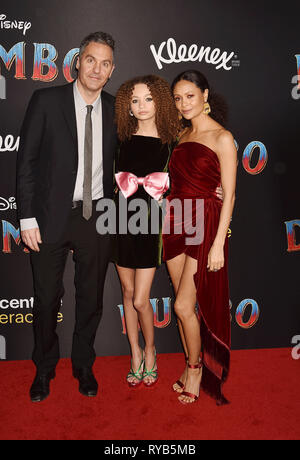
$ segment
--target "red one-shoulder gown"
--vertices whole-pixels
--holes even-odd
[[[174,210],[172,206],[167,206],[167,212],[165,218],[163,232],[163,257],[165,261],[173,258],[182,253],[186,254],[197,260],[197,271],[194,277],[197,295],[198,311],[200,322],[203,368],[201,387],[204,391],[216,399],[218,405],[228,403],[222,392],[222,386],[228,376],[230,359],[230,345],[231,339],[228,276],[228,239],[226,238],[224,249],[225,262],[224,267],[216,272],[209,272],[207,268],[208,254],[215,238],[219,223],[222,201],[217,198],[215,192],[221,181],[220,166],[216,153],[208,147],[200,143],[194,142],[185,142],[177,145],[173,151],[169,165],[171,184],[171,191],[167,199],[169,205],[173,199],[179,199],[184,205],[184,200],[190,200],[193,204],[192,224],[195,225],[196,200],[203,203],[202,221],[196,224],[203,226],[203,241],[196,245],[187,244],[187,235],[182,221],[182,231],[178,234],[178,214],[174,219]],[[185,215],[182,211],[183,221]]]

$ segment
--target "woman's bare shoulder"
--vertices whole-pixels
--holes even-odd
[[[233,156],[235,157],[237,153],[234,138],[231,132],[223,128],[218,133],[216,137],[216,152],[218,156],[222,155],[227,157],[229,155],[230,157]]]
[[[219,132],[216,135],[216,141],[221,144],[229,144],[233,142],[234,142],[234,138],[231,132],[227,130],[224,128],[221,129],[217,131]]]

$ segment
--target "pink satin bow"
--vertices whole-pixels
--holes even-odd
[[[137,191],[139,185],[143,185],[146,192],[155,199],[159,200],[162,195],[168,190],[169,186],[169,178],[168,173],[161,172],[157,172],[151,173],[144,177],[138,177],[132,173],[128,172],[120,172],[115,175],[116,181],[118,186],[125,198],[129,197]]]

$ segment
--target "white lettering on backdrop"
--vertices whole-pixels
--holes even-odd
[[[204,47],[203,44],[199,49],[199,46],[195,44],[189,46],[182,44],[177,47],[175,39],[169,38],[168,40],[161,43],[157,49],[154,44],[150,44],[150,49],[153,55],[158,68],[162,70],[163,64],[167,64],[185,62],[200,62],[204,59],[206,63],[215,65],[216,70],[222,68],[225,70],[231,70],[232,67],[227,65],[235,54],[235,52],[229,52],[225,51],[221,52],[219,48]],[[164,56],[161,53],[166,52]]]
[[[10,135],[6,135],[6,137],[2,137],[0,134],[0,152],[14,151],[18,151],[19,148],[20,136],[17,137],[16,140],[15,140],[13,135],[9,134]]]
[[[0,28],[3,29],[15,29],[22,30],[24,37],[27,31],[27,30],[31,28],[31,22],[19,20],[6,20],[6,15],[4,14],[0,14]]]

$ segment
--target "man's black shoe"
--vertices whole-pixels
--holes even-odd
[[[50,381],[55,378],[55,372],[54,370],[46,374],[37,374],[33,383],[30,390],[30,397],[32,402],[40,402],[44,400],[49,396],[50,392]]]
[[[79,392],[85,396],[91,397],[95,397],[97,395],[98,389],[98,384],[95,378],[91,369],[89,368],[85,368],[77,369],[73,368],[73,375],[79,382]]]

